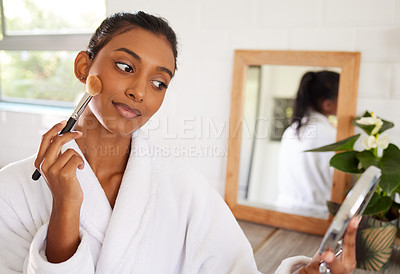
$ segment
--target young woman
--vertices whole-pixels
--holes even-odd
[[[315,217],[324,218],[328,218],[328,213],[326,201],[330,199],[331,191],[333,168],[329,164],[330,159],[334,153],[306,153],[305,150],[316,148],[336,141],[336,129],[327,118],[331,115],[336,115],[339,79],[339,74],[331,71],[306,72],[301,79],[294,106],[294,112],[291,126],[287,128],[283,135],[280,148],[278,181],[279,191],[277,202],[279,207],[304,213]]]
[[[0,273],[258,273],[250,245],[228,208],[217,192],[210,187],[202,176],[181,162],[161,157],[153,152],[153,147],[139,130],[161,106],[167,88],[175,72],[177,55],[175,34],[164,20],[142,12],[116,14],[106,19],[95,32],[86,51],[78,54],[75,63],[75,75],[83,84],[88,75],[97,75],[103,84],[101,93],[93,98],[77,124],[74,132],[58,135],[66,122],[58,123],[44,135],[37,155],[7,166],[0,173]],[[354,261],[351,245],[354,241],[354,226],[344,248],[350,253],[346,261],[341,262],[335,258],[327,258],[333,269],[352,270],[350,263]],[[35,166],[43,176],[36,182],[30,178]],[[318,267],[309,263],[307,271],[317,271]],[[289,269],[294,263],[290,261],[281,266]]]

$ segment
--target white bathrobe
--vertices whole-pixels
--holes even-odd
[[[328,218],[328,210],[325,201],[330,200],[331,192],[333,169],[329,164],[331,157],[335,154],[332,152],[305,152],[303,151],[334,143],[336,139],[336,130],[330,123],[327,117],[318,112],[312,111],[309,117],[308,123],[300,129],[300,133],[298,135],[294,124],[287,128],[283,135],[280,148],[279,163],[279,176],[278,181],[279,191],[277,199],[277,205],[281,208],[294,209],[312,216],[320,218]]]
[[[77,170],[77,177],[81,185],[84,195],[80,218],[80,244],[75,254],[68,260],[62,263],[54,264],[47,261],[45,251],[47,230],[52,204],[52,196],[43,178],[35,182],[32,178],[34,156],[7,166],[0,171],[0,273],[69,273],[119,273],[254,273],[258,273],[250,244],[228,208],[218,193],[210,186],[200,174],[177,159],[160,157],[160,150],[155,149],[141,134],[133,138],[131,153],[114,208],[112,209],[99,182],[86,161],[84,170]],[[63,149],[72,148],[82,154],[75,142],[71,141]]]

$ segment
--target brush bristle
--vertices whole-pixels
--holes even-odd
[[[95,75],[89,75],[86,80],[86,90],[91,96],[95,96],[99,94],[102,90],[102,84],[100,79]]]

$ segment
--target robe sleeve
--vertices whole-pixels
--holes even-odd
[[[194,200],[193,209],[193,214],[188,224],[186,240],[186,254],[190,268],[189,273],[229,273],[233,274],[254,273],[260,273],[257,269],[251,246],[249,242],[226,204],[217,192],[210,188],[204,193],[206,196],[203,206],[198,204]]]
[[[310,263],[312,259],[308,257],[304,256],[295,256],[286,259],[282,261],[281,265],[276,270],[275,274],[280,274],[297,273],[297,272],[301,267],[305,266],[309,263]]]
[[[191,269],[187,272],[192,274],[209,273],[249,274],[256,273],[260,273],[256,265],[252,248],[247,238],[227,205],[218,192],[210,187],[206,190],[202,189],[196,189],[197,195],[193,200],[192,211],[193,214],[189,221],[187,230],[186,243],[186,255]],[[296,271],[310,262],[312,259],[304,256],[296,256],[285,259],[277,269],[275,274],[283,274],[296,273]],[[199,197],[203,195],[207,196],[204,200]]]
[[[81,230],[80,234],[81,242],[75,254],[68,260],[62,263],[55,264],[48,262],[45,254],[46,240],[48,224],[42,225],[33,237],[31,235],[24,225],[11,208],[0,198],[0,273],[31,273],[40,274],[73,273],[83,273],[87,274],[94,273],[94,268],[90,250],[85,232]]]
[[[45,274],[68,273],[86,274],[94,273],[94,266],[89,246],[87,241],[87,236],[84,231],[80,230],[80,238],[81,240],[77,250],[73,256],[66,261],[61,263],[52,263],[48,262],[45,253],[48,224],[44,224],[37,232],[30,246],[29,253],[29,257],[27,258],[26,269],[26,273]]]
[[[0,273],[23,273],[23,269],[25,258],[27,257],[30,244],[32,237],[31,235],[19,220],[15,216],[12,209],[0,198]]]
[[[0,171],[0,273],[28,273],[45,274],[50,273],[54,274],[59,273],[83,273],[87,274],[94,273],[94,269],[92,257],[85,230],[80,231],[80,235],[81,241],[77,251],[70,259],[62,263],[57,264],[49,263],[46,258],[45,253],[49,210],[47,206],[49,197],[42,189],[41,185],[30,180],[30,176],[33,164],[31,158],[17,163],[11,164]]]

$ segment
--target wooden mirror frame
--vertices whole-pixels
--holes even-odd
[[[238,203],[238,183],[240,164],[240,154],[242,131],[244,89],[247,77],[247,68],[251,66],[272,65],[284,65],[330,67],[336,67],[341,69],[339,82],[337,118],[338,119],[337,140],[341,140],[354,134],[354,129],[352,122],[355,117],[360,58],[361,54],[357,52],[298,51],[259,50],[235,50],[234,57],[230,119],[226,181],[225,200],[237,219],[319,235],[323,235],[331,222],[332,216],[328,219],[321,219],[284,213],[266,209],[253,207]],[[335,169],[333,175],[331,200],[335,202],[342,202],[350,185],[350,175],[346,174]]]

